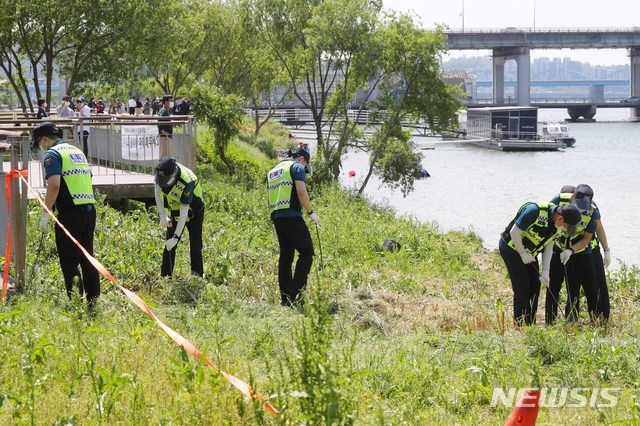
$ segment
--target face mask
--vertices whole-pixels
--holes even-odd
[[[174,102],[170,102],[169,104],[170,108],[173,108],[174,106]]]

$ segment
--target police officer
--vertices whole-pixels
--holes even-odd
[[[82,246],[89,254],[93,255],[93,238],[96,222],[96,213],[91,171],[86,158],[81,150],[65,142],[62,138],[62,130],[52,122],[42,122],[33,131],[33,148],[45,152],[43,162],[47,184],[45,204],[52,212],[55,207],[58,220]],[[56,245],[67,293],[71,298],[74,280],[78,280],[80,294],[85,294],[90,307],[100,295],[100,286],[99,273],[77,246],[56,223],[55,229]],[[44,210],[39,224],[42,232],[48,233],[49,214]],[[78,264],[82,268],[82,275],[78,269]]]
[[[565,311],[565,316],[570,319],[576,317],[579,311],[579,300],[580,288],[583,288],[587,301],[589,311],[593,318],[602,315],[606,321],[609,316],[609,297],[602,257],[598,259],[602,270],[603,282],[599,283],[596,265],[592,249],[594,245],[593,241],[597,232],[603,238],[606,245],[607,243],[603,228],[598,232],[598,222],[600,218],[600,211],[592,201],[593,191],[590,186],[583,184],[574,187],[567,185],[561,189],[561,193],[552,199],[553,202],[563,205],[572,203],[576,205],[581,213],[581,219],[576,228],[576,233],[568,239],[566,235],[562,235],[556,241],[551,266],[551,277],[546,302],[545,317],[547,324],[552,324],[556,317],[558,297],[563,279],[567,289],[567,301]]]
[[[194,275],[203,277],[202,242],[202,230],[205,207],[203,201],[202,188],[196,175],[187,167],[178,163],[174,158],[164,157],[156,164],[155,191],[155,198],[160,218],[160,226],[167,228],[165,246],[161,269],[161,276],[171,276],[175,262],[175,248],[182,236],[185,226],[189,232],[191,270]],[[168,213],[164,210],[166,206]]]
[[[547,286],[549,281],[549,271],[554,237],[563,230],[567,230],[577,224],[580,219],[580,214],[576,206],[570,205],[558,206],[545,202],[536,203],[530,202],[522,206],[501,235],[499,243],[499,251],[506,265],[511,281],[514,294],[514,317],[518,325],[529,325],[535,322],[541,279]],[[542,271],[539,267],[537,255],[542,252]]]
[[[271,219],[274,224],[280,248],[278,268],[278,277],[282,306],[288,306],[301,302],[301,294],[307,282],[308,275],[312,266],[314,251],[310,233],[302,216],[303,208],[315,224],[319,219],[318,215],[313,212],[306,187],[305,178],[305,173],[309,164],[310,154],[303,148],[299,147],[289,152],[288,157],[269,171],[267,184],[268,198]],[[296,250],[298,254],[298,258],[293,276],[291,269]]]

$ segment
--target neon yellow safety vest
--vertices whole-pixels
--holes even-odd
[[[581,240],[584,236],[585,230],[591,220],[595,210],[593,201],[590,210],[583,212],[581,210],[581,219],[576,225],[576,233],[571,239],[569,243],[567,243],[566,235],[561,234],[559,238],[556,238],[555,245],[562,250],[563,250],[572,246]],[[573,194],[569,193],[560,194],[559,205],[571,204]],[[585,247],[574,253],[581,253],[589,247],[589,243]]]
[[[55,151],[60,155],[62,160],[61,175],[70,193],[74,205],[95,204],[95,199],[92,186],[91,171],[84,153],[76,147],[65,142],[49,148]]]
[[[295,162],[291,160],[284,160],[278,164],[268,172],[268,178],[267,187],[270,212],[291,208],[291,200],[294,183],[290,171],[291,167]]]
[[[558,234],[559,230],[550,224],[551,216],[550,211],[554,204],[546,202],[537,202],[539,212],[535,222],[522,232],[522,241],[525,248],[528,252],[535,256],[543,250],[547,242]],[[511,228],[515,223],[516,219],[527,206],[534,203],[525,203],[518,211],[501,236],[510,248],[517,250],[511,238],[510,233]]]
[[[196,176],[190,169],[177,163],[179,174],[174,185],[169,188],[163,188],[162,192],[163,192],[167,205],[171,211],[171,214],[177,222],[179,218],[181,201],[180,200],[184,192],[185,187],[191,182],[195,182],[193,193],[194,197],[202,198],[202,189]],[[193,215],[192,216],[190,206],[190,213],[187,218],[187,223]]]

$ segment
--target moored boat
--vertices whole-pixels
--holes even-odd
[[[569,130],[565,122],[557,122],[553,121],[551,122],[543,122],[542,131],[543,139],[552,140],[561,142],[565,143],[567,147],[572,147],[576,142],[575,138],[569,135]]]

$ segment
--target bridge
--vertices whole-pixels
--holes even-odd
[[[459,31],[446,31],[448,50],[492,50],[493,64],[493,100],[500,105],[505,103],[504,91],[505,85],[504,63],[508,60],[514,59],[517,65],[516,96],[516,104],[522,106],[531,106],[530,89],[532,84],[530,78],[530,49],[628,49],[630,60],[630,96],[640,96],[640,27],[625,29],[521,29],[515,28],[497,29],[470,29]],[[569,107],[568,112],[572,119],[584,118],[592,119],[596,111],[596,103],[588,105]],[[599,99],[604,86],[595,86],[592,97]],[[631,108],[635,117],[640,117],[640,106]]]

